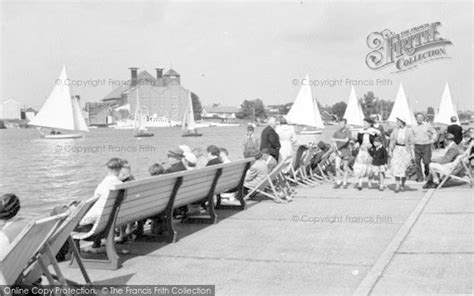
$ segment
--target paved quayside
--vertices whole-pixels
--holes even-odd
[[[207,284],[216,285],[216,294],[223,295],[342,294],[364,293],[383,294],[397,291],[403,293],[471,293],[473,248],[472,233],[472,193],[468,187],[449,188],[439,191],[431,197],[425,196],[426,191],[421,190],[421,184],[411,182],[409,191],[395,194],[390,189],[383,192],[374,189],[358,191],[352,188],[334,190],[331,183],[310,188],[298,188],[296,199],[288,204],[276,204],[270,201],[253,202],[246,211],[219,211],[220,222],[215,225],[184,224],[176,223],[179,238],[176,244],[136,242],[124,247],[132,252],[127,255],[123,267],[115,271],[89,269],[89,275],[95,284]],[[68,263],[61,263],[63,271],[68,278],[82,282],[79,270],[67,267]]]

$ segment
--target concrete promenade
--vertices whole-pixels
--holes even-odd
[[[294,201],[288,204],[276,204],[270,201],[252,202],[246,211],[218,211],[220,220],[216,225],[176,224],[179,238],[176,244],[139,242],[123,245],[130,253],[126,257],[123,267],[115,271],[89,269],[89,275],[95,284],[205,284],[216,285],[216,295],[226,295],[361,294],[473,294],[473,264],[474,260],[473,227],[473,195],[469,186],[445,188],[433,194],[421,189],[421,185],[411,182],[409,191],[396,194],[392,190],[379,191],[375,189],[355,190],[352,183],[348,190],[334,189],[328,183],[310,188],[299,187]],[[78,269],[69,268],[67,263],[61,263],[62,270],[69,279],[83,282]]]

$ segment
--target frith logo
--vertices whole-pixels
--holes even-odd
[[[374,70],[378,70],[393,64],[397,70],[393,72],[399,72],[418,67],[418,65],[428,62],[440,59],[448,58],[446,47],[448,45],[452,45],[451,41],[441,38],[438,30],[441,25],[440,21],[429,24],[424,24],[396,34],[387,29],[380,32],[374,32],[368,35],[367,40],[367,44],[372,51],[366,56],[366,63],[368,67]]]

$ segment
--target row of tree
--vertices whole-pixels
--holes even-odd
[[[369,116],[373,114],[380,114],[385,119],[388,117],[393,107],[394,102],[390,101],[382,100],[376,97],[373,92],[370,91],[358,100],[361,105],[365,116]],[[254,100],[244,100],[240,107],[240,112],[236,116],[237,118],[250,120],[257,119],[264,119],[268,117],[269,113],[262,101],[259,98]],[[331,115],[336,118],[342,118],[347,107],[345,102],[341,101],[331,105],[322,106],[318,101],[318,106],[321,113],[326,113]],[[289,111],[293,103],[282,104],[268,106],[271,111],[272,109],[272,115],[278,114],[281,115],[286,115]]]
[[[237,118],[255,121],[266,119],[270,115],[286,115],[289,111],[293,103],[289,103],[276,105],[269,105],[267,109],[261,99],[258,98],[254,100],[244,100],[240,106],[240,110],[236,115]],[[364,115],[369,116],[373,114],[379,114],[382,118],[384,120],[388,119],[395,102],[378,98],[372,91],[369,91],[360,98],[359,99]],[[347,106],[346,102],[341,101],[331,105],[322,106],[318,101],[318,106],[322,115],[329,115],[336,119],[343,117]],[[195,119],[200,119],[202,108],[199,98],[196,94],[191,93],[195,115]],[[434,107],[427,107],[426,114],[433,119],[435,112]],[[461,112],[459,115],[460,120],[464,120],[470,118],[470,114]]]

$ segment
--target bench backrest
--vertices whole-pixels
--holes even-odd
[[[59,215],[35,221],[27,226],[15,237],[14,241],[10,244],[9,248],[3,258],[0,258],[0,285],[13,285],[17,279],[26,267],[29,261],[33,258],[40,248],[42,248],[55,229],[57,224],[65,217]]]
[[[254,159],[250,158],[223,164],[215,165],[190,171],[183,174],[183,182],[179,190],[174,203],[174,208],[176,208],[206,198],[210,191],[217,174],[217,182],[214,189],[214,194],[219,194],[236,187],[240,184],[243,174],[246,169],[246,165]]]
[[[117,193],[121,190],[124,190],[123,200],[120,205],[115,223],[115,225],[121,225],[156,215],[164,211],[169,201],[176,183],[177,183],[179,177],[179,173],[170,174],[150,177],[117,185],[114,188]]]
[[[124,195],[116,218],[115,225],[121,225],[156,215],[164,211],[167,206],[175,188],[178,184],[179,188],[176,193],[173,209],[205,198],[208,194],[219,170],[221,175],[218,177],[215,190],[215,194],[237,187],[246,168],[245,165],[254,159],[250,158],[225,164],[215,165],[198,169],[151,177],[140,180],[125,183],[114,186],[114,192],[118,193],[120,190],[124,190]]]
[[[215,194],[223,193],[229,190],[236,189],[240,184],[243,178],[245,178],[245,174],[247,170],[255,159],[252,157],[222,165],[222,173],[216,185]]]
[[[110,226],[110,222],[113,217],[112,217],[115,207],[119,205],[119,203],[117,200],[121,193],[120,190],[111,190],[108,195],[106,199],[105,205],[100,214],[94,222],[93,226],[89,233],[99,233],[103,232],[107,230],[107,226]]]

